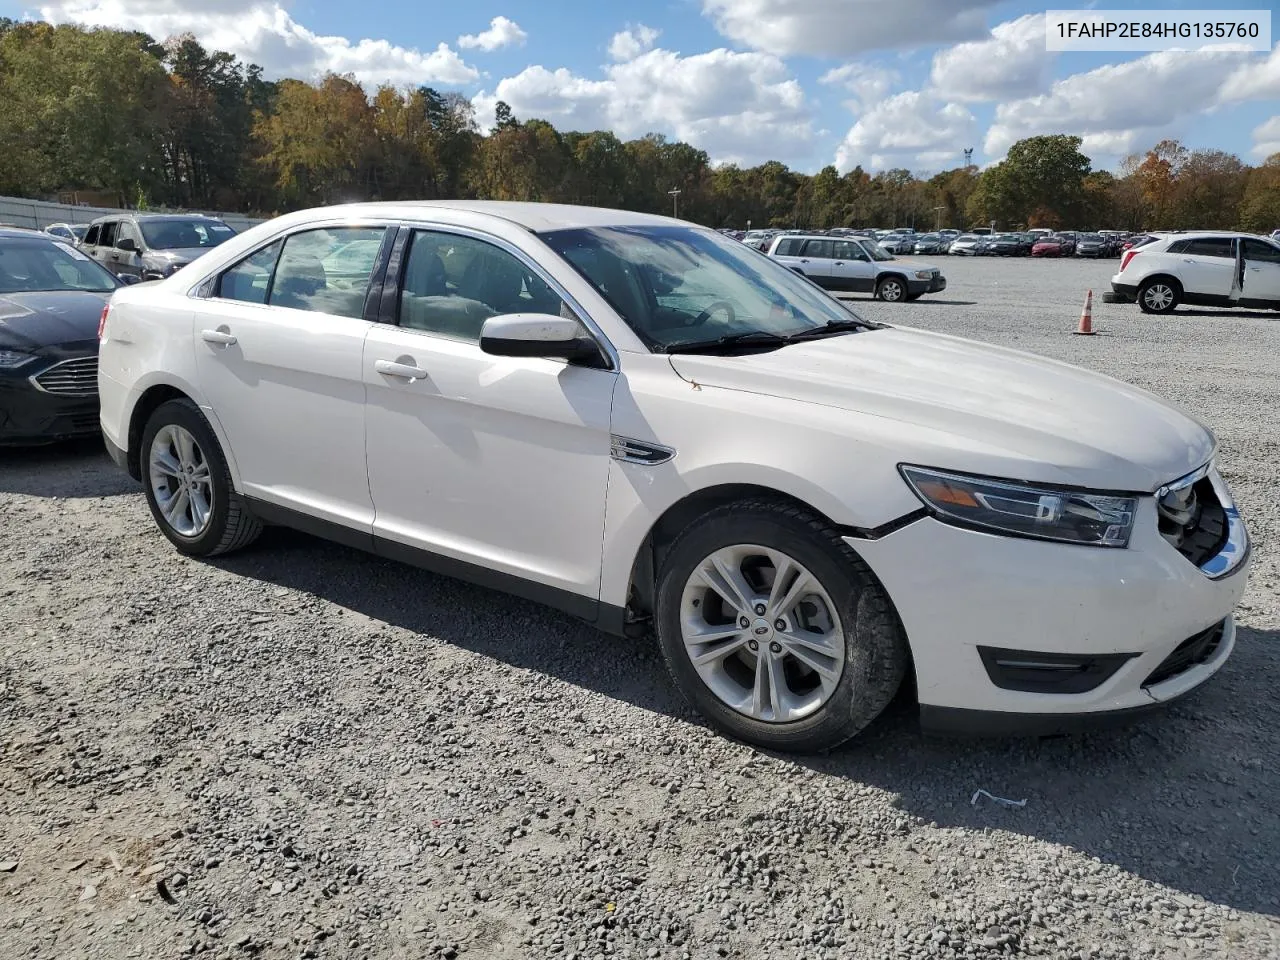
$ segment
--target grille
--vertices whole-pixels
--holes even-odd
[[[89,397],[97,395],[97,373],[98,361],[96,357],[84,357],[59,362],[31,379],[38,388],[52,395],[75,397]]]
[[[1229,532],[1226,514],[1209,478],[1204,477],[1192,485],[1168,492],[1157,501],[1160,534],[1185,557],[1198,567],[1220,552],[1227,540]]]
[[[1184,641],[1163,661],[1156,667],[1143,683],[1143,687],[1158,684],[1211,659],[1218,649],[1222,641],[1225,625],[1224,621]]]

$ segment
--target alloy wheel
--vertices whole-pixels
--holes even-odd
[[[880,295],[882,300],[890,302],[896,302],[902,298],[903,292],[901,284],[895,280],[887,280],[882,282],[880,290]]]
[[[1166,284],[1159,283],[1148,286],[1143,295],[1144,301],[1148,308],[1154,312],[1162,312],[1169,309],[1174,300],[1173,290]]]
[[[169,424],[161,428],[154,437],[148,455],[149,478],[156,503],[164,520],[176,533],[189,538],[197,537],[207,528],[212,515],[213,493],[209,464],[194,436],[182,426]]]
[[[798,720],[816,713],[837,688],[845,663],[845,638],[835,604],[818,579],[795,559],[778,550],[757,545],[741,544],[720,548],[702,560],[687,579],[681,599],[680,618],[685,650],[700,679],[719,700],[742,715],[767,723],[784,723]]]

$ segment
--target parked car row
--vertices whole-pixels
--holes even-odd
[[[1143,390],[1016,351],[864,320],[814,287],[855,285],[894,300],[946,286],[936,268],[902,262],[869,236],[794,235],[775,239],[766,257],[703,228],[642,214],[556,205],[451,201],[373,204],[295,212],[251,229],[155,282],[125,287],[82,248],[33,234],[0,237],[2,424],[49,427],[46,403],[82,404],[62,416],[95,417],[110,456],[140,484],[157,528],[181,554],[207,558],[247,546],[272,522],[556,606],[616,635],[655,636],[677,687],[718,730],[770,749],[824,751],[858,733],[887,706],[909,672],[928,729],[1049,734],[1150,709],[1206,682],[1230,657],[1249,558],[1247,533],[1216,464],[1212,432]]]
[[[1100,258],[1118,258],[1127,243],[1139,236],[1119,231],[1080,232],[1039,229],[1019,232],[995,233],[985,229],[966,233],[951,228],[919,235],[909,227],[890,230],[857,230],[846,228],[834,228],[826,231],[763,230],[746,233],[724,231],[763,252],[768,252],[779,237],[796,235],[859,238],[877,241],[883,250],[894,255],[1021,256],[1051,257],[1074,256]]]

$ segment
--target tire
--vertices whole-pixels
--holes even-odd
[[[831,526],[799,506],[762,499],[725,505],[707,513],[678,537],[663,559],[658,579],[655,619],[660,646],[672,679],[693,708],[724,734],[764,748],[792,752],[816,752],[832,749],[860,732],[888,706],[902,683],[910,659],[906,639],[890,599],[869,569]],[[734,551],[759,552],[762,547],[795,563],[816,587],[760,615],[754,605],[767,587],[741,580],[759,594],[748,601],[754,621],[739,616],[718,591],[696,576],[712,559]],[[828,679],[792,712],[785,702],[801,688],[823,680],[792,654],[794,636],[825,638],[827,648],[843,660],[836,677],[832,661],[803,651],[828,666]],[[724,692],[750,697],[758,676],[766,657],[774,659],[787,692],[778,698],[766,690],[771,707],[752,714],[758,702],[731,705]],[[737,637],[686,642],[686,630],[717,630],[714,622]],[[827,633],[810,633],[805,610],[816,611]],[[709,647],[720,658],[701,668],[694,665],[691,644],[706,661]],[[790,644],[775,655],[766,651],[781,647],[778,639]],[[786,590],[800,590],[798,576]],[[736,651],[726,656],[718,653],[722,646]],[[751,557],[737,565],[740,576]],[[754,651],[747,649],[761,634]]]
[[[1180,285],[1174,280],[1164,277],[1156,277],[1145,280],[1139,287],[1136,299],[1142,312],[1152,314],[1167,314],[1172,312],[1179,303],[1182,293]]]
[[[902,302],[906,296],[906,284],[901,278],[894,276],[888,276],[881,279],[877,284],[875,291],[875,298],[887,302]]]
[[[262,525],[233,490],[230,473],[216,436],[196,404],[186,398],[167,401],[153,411],[142,433],[140,464],[147,501],[157,525],[179,552],[189,556],[210,557],[240,549],[252,543],[260,534]],[[181,451],[184,433],[195,446],[185,458]],[[185,486],[172,469],[175,464],[189,474]],[[198,500],[207,507],[199,517],[191,505]],[[185,490],[188,506],[184,511],[179,497]],[[194,469],[188,472],[183,465],[189,461]],[[177,508],[167,517],[166,506]],[[162,490],[167,498],[162,502]]]

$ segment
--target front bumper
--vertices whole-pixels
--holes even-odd
[[[1114,276],[1111,282],[1112,290],[1103,292],[1103,301],[1107,303],[1135,303],[1137,298],[1137,289],[1136,285],[1118,282]]]
[[[29,378],[50,365],[47,359],[42,362],[29,362],[20,367],[0,370],[0,445],[9,446],[38,445],[62,440],[97,435],[99,431],[99,405],[97,396],[83,397],[61,396],[42,391],[33,386]]]
[[[1116,550],[1049,543],[960,529],[927,517],[877,540],[848,540],[877,575],[896,605],[913,653],[922,721],[928,726],[1031,733],[1122,719],[1130,712],[1151,708],[1191,691],[1217,672],[1230,655],[1236,632],[1230,616],[1245,588],[1249,563],[1242,525],[1237,543],[1225,546],[1222,554],[1237,557],[1231,573],[1213,580],[1159,535],[1154,498],[1143,498],[1130,547]],[[1120,659],[1100,682],[1081,693],[998,687],[984,662],[982,648],[1053,655]],[[1222,623],[1223,635],[1210,657],[1166,678],[1155,673],[1182,643]]]
[[[912,277],[907,280],[908,295],[916,295],[939,292],[946,289],[947,281],[941,274],[930,280],[920,280]]]

